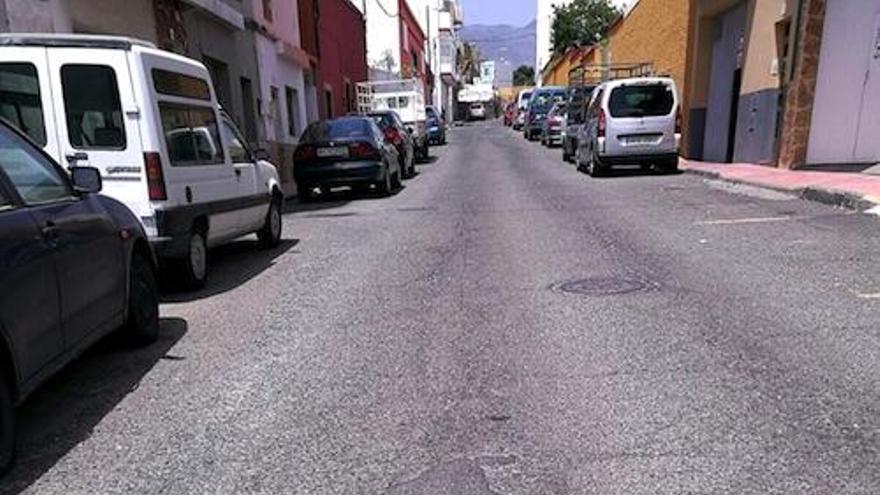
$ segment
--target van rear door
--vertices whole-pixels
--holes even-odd
[[[673,153],[677,151],[675,128],[677,105],[676,89],[671,81],[645,79],[618,85],[611,89],[607,105],[608,133],[605,152],[610,155],[633,155],[667,153]]]
[[[0,116],[23,132],[55,159],[60,161],[62,157],[59,148],[52,97],[46,48],[25,46],[0,47]]]
[[[49,48],[48,60],[55,111],[58,119],[57,132],[62,164],[68,166],[91,166],[99,169],[103,178],[103,193],[123,202],[140,217],[150,216],[144,170],[144,160],[138,122],[141,117],[133,92],[128,60],[129,51],[86,48]]]

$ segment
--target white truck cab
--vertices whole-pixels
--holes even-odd
[[[425,160],[429,157],[429,143],[426,125],[427,113],[423,85],[419,78],[394,80],[363,82],[357,84],[358,102],[358,110],[360,114],[365,115],[371,112],[391,110],[397,113],[400,118],[412,135],[415,143],[416,159]]]
[[[0,36],[0,117],[19,128],[62,165],[96,167],[101,173],[104,186],[103,193],[123,202],[139,217],[160,260],[176,265],[175,270],[191,288],[204,285],[207,275],[207,248],[256,231],[263,245],[273,246],[280,242],[282,195],[278,173],[272,164],[259,159],[248,147],[231,118],[219,107],[207,68],[197,61],[158,49],[148,42],[122,37],[80,35],[4,34]]]

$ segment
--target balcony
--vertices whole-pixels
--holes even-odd
[[[459,27],[463,25],[464,18],[463,14],[463,10],[461,6],[460,0],[443,0],[443,10],[449,13],[450,15],[451,24],[455,27]]]
[[[441,76],[446,84],[453,84],[457,82],[459,78],[457,71],[457,52],[458,44],[457,39],[452,31],[441,31],[439,37],[439,67]]]
[[[221,0],[183,0],[183,3],[187,4],[209,14],[209,15],[235,29],[244,30],[244,18],[239,9]]]

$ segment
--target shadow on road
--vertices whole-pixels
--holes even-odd
[[[672,177],[680,175],[684,172],[681,171],[669,172],[652,169],[644,169],[638,166],[624,166],[622,167],[616,167],[606,171],[602,178],[609,179],[613,179],[645,177]],[[583,170],[582,173],[586,174],[586,170]]]
[[[160,322],[160,334],[157,343],[132,351],[122,346],[117,335],[112,335],[100,341],[81,357],[69,365],[43,385],[19,407],[16,414],[18,429],[18,457],[16,465],[0,482],[0,493],[17,493],[30,486],[72,449],[90,436],[94,428],[130,393],[137,389],[143,377],[162,359],[175,359],[166,353],[187,333],[187,322],[179,318],[163,318]]]
[[[416,162],[417,165],[429,165],[435,163],[439,158],[435,155],[429,155],[426,159]]]
[[[270,249],[260,249],[257,239],[244,239],[212,249],[209,254],[210,270],[208,281],[205,287],[196,291],[185,291],[176,287],[171,283],[167,283],[161,298],[162,302],[189,302],[205,298],[237,288],[266,270],[275,264],[275,260],[300,243],[299,239],[282,239],[277,247]]]

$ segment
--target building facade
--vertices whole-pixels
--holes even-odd
[[[537,0],[536,35],[536,47],[535,72],[538,85],[543,82],[541,74],[543,69],[547,66],[553,56],[553,52],[551,42],[551,35],[554,12],[554,8],[568,4],[572,0]]]
[[[320,61],[320,88],[323,93],[321,115],[325,118],[341,116],[357,110],[356,83],[368,80],[369,75],[366,52],[366,30],[365,21],[360,11],[354,7],[350,0],[320,0],[318,30]]]

